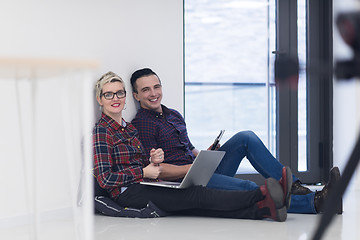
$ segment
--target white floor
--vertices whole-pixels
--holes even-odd
[[[308,240],[312,239],[313,233],[316,228],[321,215],[299,214],[289,214],[286,222],[281,223],[270,220],[246,220],[192,217],[170,217],[154,219],[143,219],[115,218],[99,215],[95,215],[94,236],[86,238],[86,240],[138,240],[147,239],[166,240],[217,239],[264,239],[285,240],[289,239]],[[76,240],[85,240],[79,233],[79,223],[75,223],[71,220],[63,218],[55,221],[48,221],[41,224],[39,234],[34,235],[30,226],[22,224],[7,226],[0,226],[0,239],[3,240]],[[344,213],[341,215],[336,215],[333,220],[322,239],[331,240],[351,240],[360,239],[360,204],[358,200],[360,199],[360,189],[349,188],[346,193],[344,199]]]
[[[98,240],[117,240],[124,239],[128,240],[151,239],[163,240],[204,239],[268,239],[281,240],[293,239],[304,240],[311,239],[316,228],[321,215],[299,214],[289,214],[286,222],[281,223],[270,220],[248,220],[226,219],[195,217],[170,217],[155,219],[133,219],[113,218],[97,215],[95,218],[95,239]],[[336,215],[322,239],[331,240],[345,239],[344,240],[360,239],[360,203],[355,200],[360,199],[360,190],[349,189],[346,193],[344,200],[344,213],[341,215]]]

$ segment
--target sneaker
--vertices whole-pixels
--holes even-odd
[[[270,218],[276,221],[283,222],[287,219],[287,209],[285,205],[284,204],[284,193],[281,186],[278,181],[272,178],[269,178],[265,180],[265,185],[260,186],[260,189],[265,198],[257,203],[258,208],[268,208],[270,212],[270,215],[265,215],[264,217]]]
[[[280,184],[283,190],[284,196],[283,202],[287,209],[289,209],[291,200],[291,194],[290,190],[292,187],[292,174],[291,169],[287,166],[286,166],[282,168],[282,177],[279,181]]]

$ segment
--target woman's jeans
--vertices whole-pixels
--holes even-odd
[[[241,190],[245,191],[257,189],[258,185],[251,181],[239,179],[234,177],[239,166],[243,158],[246,157],[252,165],[260,174],[266,178],[272,177],[278,180],[281,178],[283,165],[279,161],[275,159],[256,134],[251,131],[242,131],[235,135],[220,147],[219,151],[225,151],[226,153],[223,159],[209,182],[207,186],[211,188],[234,190]],[[316,213],[314,205],[314,198],[315,192],[305,195],[292,195],[290,207],[288,210],[289,213]],[[293,177],[293,182],[299,179],[294,176]]]

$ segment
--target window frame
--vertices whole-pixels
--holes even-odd
[[[332,61],[333,57],[332,48],[332,2],[323,0],[319,1],[311,1],[307,0],[307,57],[306,68],[307,102],[307,156],[308,170],[304,172],[298,172],[298,108],[298,98],[297,91],[291,91],[288,86],[280,86],[277,93],[278,113],[277,119],[278,149],[278,158],[282,164],[290,166],[294,174],[301,179],[303,183],[313,184],[321,182],[325,183],[329,176],[329,171],[333,164],[332,142],[333,136],[333,108],[332,104],[333,96],[332,90],[333,84],[332,74],[333,70]],[[277,34],[279,52],[288,54],[291,56],[297,56],[297,0],[278,0],[277,12],[278,14],[278,30]]]

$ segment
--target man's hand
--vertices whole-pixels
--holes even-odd
[[[219,149],[221,145],[219,144],[218,143],[214,150],[218,150]],[[213,146],[212,144],[207,150],[211,150]]]
[[[158,165],[160,163],[164,161],[164,153],[162,149],[160,148],[159,148],[155,150],[154,148],[150,150],[150,162]]]
[[[195,157],[199,154],[199,150],[195,148],[192,150],[191,150]]]

